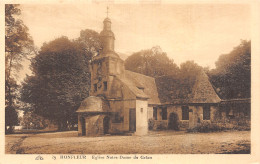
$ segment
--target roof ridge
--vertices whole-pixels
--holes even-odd
[[[155,79],[155,78],[150,76],[139,73],[132,71],[128,70],[124,70],[130,73],[138,74],[138,75],[149,78]]]

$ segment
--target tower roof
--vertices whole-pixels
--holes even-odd
[[[104,30],[100,32],[100,36],[103,37],[111,37],[115,38],[114,33],[110,30]]]
[[[107,17],[108,18],[105,18],[103,22],[110,22],[111,24],[111,19]]]

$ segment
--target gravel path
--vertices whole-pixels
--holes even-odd
[[[62,132],[52,133],[32,134],[6,135],[6,153],[9,154],[197,154],[236,153],[250,153],[250,131],[234,131],[210,133],[192,133],[168,131],[156,132],[151,132],[145,136],[113,136],[91,137],[78,137],[77,132]]]

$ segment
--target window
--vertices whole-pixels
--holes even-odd
[[[103,82],[104,86],[104,91],[107,91],[107,82]]]
[[[94,84],[94,92],[97,92],[97,84]]]
[[[166,108],[162,108],[162,120],[167,120],[167,108],[165,107]]]
[[[182,106],[182,120],[189,120],[189,110],[188,106]]]
[[[203,120],[210,120],[210,106],[208,105],[204,106],[203,107]]]
[[[143,113],[143,108],[140,109],[141,113]]]
[[[138,89],[144,92],[144,88],[142,87],[138,87]]]
[[[157,119],[157,108],[155,107],[153,107],[153,117],[156,121]]]

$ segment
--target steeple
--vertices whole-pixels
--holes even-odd
[[[104,19],[103,24],[103,29],[100,34],[102,47],[103,48],[102,51],[103,55],[105,53],[114,52],[114,41],[115,39],[114,34],[111,30],[111,21],[108,16],[108,6],[107,9],[107,17]]]
[[[101,95],[106,97],[109,96],[112,83],[116,75],[124,75],[125,68],[124,67],[124,62],[114,50],[114,42],[115,38],[114,34],[111,29],[111,21],[108,16],[108,7],[107,10],[107,17],[104,19],[103,24],[103,29],[100,33],[100,39],[102,48],[101,52],[97,55],[93,57],[93,59],[91,63],[91,91],[90,95],[94,96]]]

